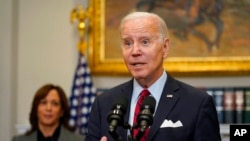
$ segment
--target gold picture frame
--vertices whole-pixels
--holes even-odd
[[[119,51],[119,47],[112,47],[112,44],[108,44],[105,42],[113,42],[117,43],[119,42],[117,38],[119,21],[121,17],[125,15],[134,9],[130,7],[130,11],[126,9],[124,13],[125,6],[126,8],[135,3],[130,1],[122,0],[117,1],[97,0],[92,0],[91,3],[90,8],[94,8],[90,17],[89,47],[88,52],[89,52],[88,57],[91,73],[95,75],[130,75],[123,61],[121,52]],[[199,57],[199,53],[195,56],[189,56],[185,55],[181,56],[175,52],[180,52],[183,50],[189,50],[189,48],[177,50],[173,49],[175,51],[169,53],[175,54],[172,57],[171,55],[164,61],[164,68],[170,73],[176,76],[215,76],[250,75],[250,35],[246,35],[249,37],[244,37],[243,43],[239,42],[240,46],[244,46],[241,52],[244,54],[237,53],[233,54],[236,49],[235,50],[237,43],[231,44],[230,48],[233,48],[231,54],[227,55],[211,52]],[[249,26],[250,20],[245,24],[240,25],[248,27],[244,28],[248,33],[250,28]],[[199,46],[199,49],[204,51],[204,47],[197,43],[198,44],[193,45],[194,47]],[[180,40],[178,41],[174,39],[177,43],[175,44],[171,42],[171,45],[182,44]],[[107,23],[106,19],[107,20],[112,21]],[[226,16],[225,12],[223,16]],[[139,2],[140,0],[134,1]],[[249,39],[247,42],[245,40]],[[117,4],[117,6],[113,5]]]

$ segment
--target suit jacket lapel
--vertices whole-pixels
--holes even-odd
[[[180,95],[178,95],[175,93],[178,88],[178,85],[176,84],[176,80],[174,79],[169,75],[168,76],[167,81],[165,85],[162,93],[161,96],[158,106],[155,113],[153,123],[150,129],[149,135],[147,140],[152,140],[152,139],[156,133],[159,129],[161,125],[171,111],[173,109],[175,104],[177,103],[179,98],[180,98]],[[172,95],[172,97],[167,97],[167,95]]]
[[[35,131],[32,133],[28,136],[27,135],[27,140],[34,141],[38,140],[37,139],[37,131]]]
[[[126,113],[124,117],[124,121],[126,122],[130,121],[129,120],[130,106],[132,94],[133,88],[133,79],[131,80],[126,83],[125,84],[121,89],[122,96],[123,94],[126,98],[127,96],[128,102],[128,104]],[[122,133],[121,136],[122,136],[122,140],[127,140],[127,138],[128,130],[124,130],[124,128],[119,128],[121,129],[117,132]]]
[[[60,131],[59,140],[62,141],[67,141],[68,137],[67,136],[66,131],[62,125],[61,124]]]

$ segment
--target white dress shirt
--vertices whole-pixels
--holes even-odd
[[[164,70],[160,78],[153,83],[148,89],[150,93],[150,96],[154,97],[156,101],[155,111],[156,111],[163,89],[167,79],[167,74]],[[139,95],[143,89],[134,78],[133,83],[133,90],[132,95],[130,108],[129,123],[132,127],[133,125],[134,113],[136,104],[139,97]]]

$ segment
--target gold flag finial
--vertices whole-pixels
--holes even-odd
[[[70,20],[72,24],[77,20],[78,20],[78,24],[77,26],[79,33],[80,41],[79,39],[78,47],[79,51],[84,55],[84,53],[87,47],[87,42],[86,44],[85,39],[86,25],[85,20],[89,18],[90,12],[92,12],[92,9],[91,11],[89,7],[88,10],[89,11],[85,11],[81,5],[77,5],[71,12],[71,15]]]

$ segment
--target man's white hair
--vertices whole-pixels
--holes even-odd
[[[156,14],[147,12],[133,12],[129,14],[122,19],[120,25],[119,29],[121,32],[121,30],[123,26],[126,21],[132,20],[140,18],[145,18],[143,17],[147,18],[150,17],[156,19],[156,20],[158,24],[160,37],[163,39],[167,38],[168,36],[168,30],[167,26],[165,22],[161,17]]]

